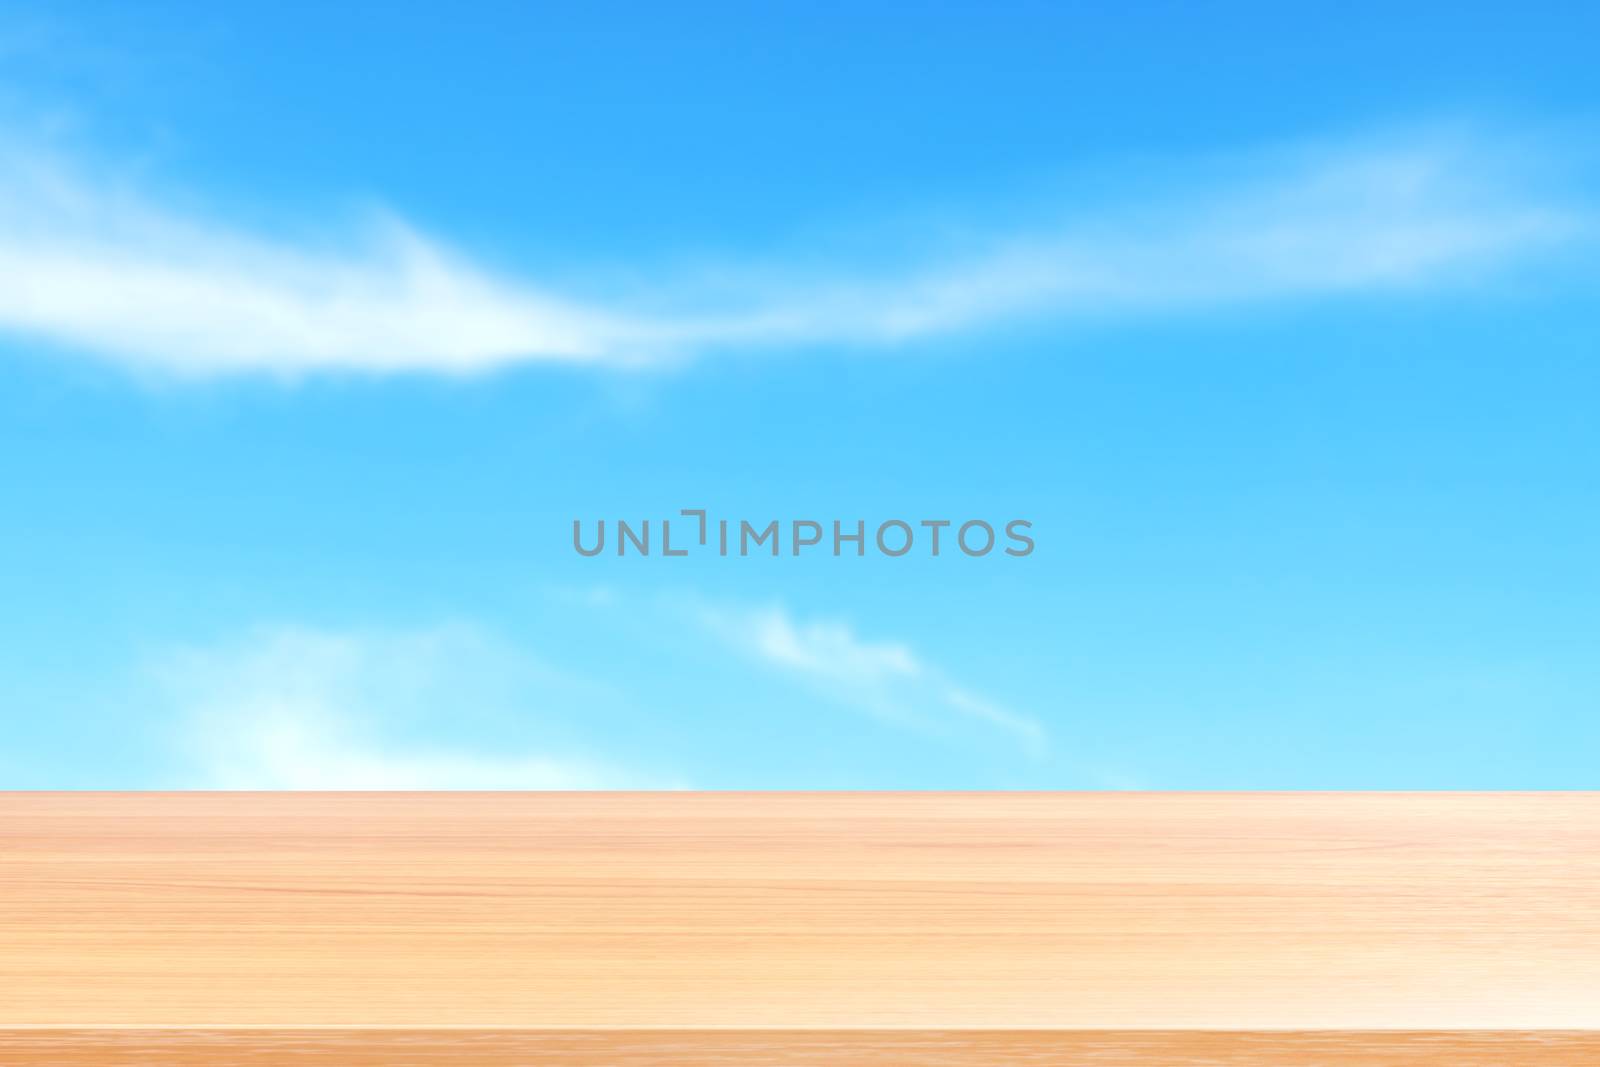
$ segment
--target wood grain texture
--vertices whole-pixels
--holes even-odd
[[[960,1067],[1410,1067],[1591,1067],[1600,1062],[1600,1034],[1552,1032],[1341,1032],[1019,1031],[307,1031],[283,1030],[203,1031],[34,1030],[0,1032],[0,1067],[281,1067],[287,1063],[304,1067],[532,1067]]]
[[[310,1028],[681,1031],[1139,1031],[1600,1030],[1600,794],[457,794],[0,794],[0,1028],[119,1029]],[[504,1040],[557,1040],[521,1032]]]

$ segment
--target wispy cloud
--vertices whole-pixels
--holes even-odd
[[[798,679],[829,698],[882,719],[915,728],[940,728],[962,720],[1002,733],[1034,755],[1042,755],[1048,746],[1047,732],[1040,722],[969,690],[926,661],[902,642],[865,640],[849,624],[835,620],[798,620],[780,605],[757,608],[695,602],[685,606],[690,615],[722,642],[759,662]]]
[[[448,733],[482,686],[481,670],[492,661],[472,632],[450,627],[411,633],[340,632],[292,627],[264,628],[233,644],[177,649],[162,657],[156,672],[175,707],[184,788],[251,789],[494,789],[555,790],[677,787],[679,783],[574,755],[460,749],[421,737],[401,741],[397,736],[420,711]]]
[[[193,377],[252,371],[293,377],[319,371],[475,373],[529,361],[636,366],[718,350],[816,343],[882,345],[1029,317],[1150,313],[1261,301],[1414,288],[1500,267],[1587,232],[1587,208],[1556,200],[1503,164],[1508,152],[1486,138],[1420,136],[1406,142],[1257,156],[1233,168],[1234,179],[1138,184],[1145,193],[1055,213],[1055,222],[967,242],[962,251],[924,252],[897,268],[796,271],[774,264],[742,264],[723,275],[759,280],[713,291],[684,277],[662,277],[626,294],[576,293],[559,278],[531,279],[492,269],[392,216],[349,241],[294,241],[172,206],[187,199],[128,189],[33,153],[10,151],[0,173],[0,329],[138,367]]]

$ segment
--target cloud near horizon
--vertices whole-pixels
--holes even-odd
[[[625,766],[583,750],[506,739],[580,723],[595,691],[589,682],[538,662],[525,651],[471,625],[449,624],[416,629],[333,629],[299,625],[259,626],[217,641],[169,646],[144,664],[168,728],[173,769],[166,785],[182,789],[494,790],[682,789],[687,783],[666,769]],[[990,736],[1034,761],[1047,757],[1050,742],[1044,724],[974,692],[899,642],[865,639],[843,621],[795,618],[787,609],[677,597],[658,602],[663,614],[691,624],[711,663],[723,661],[732,650],[778,682],[796,681],[808,695],[944,744]],[[652,714],[671,713],[651,697]]]
[[[293,378],[324,372],[473,374],[524,363],[644,366],[736,348],[777,348],[803,344],[884,345],[1033,318],[1171,312],[1265,301],[1414,289],[1504,267],[1588,232],[1587,211],[1551,198],[1504,165],[1507,152],[1483,138],[1418,137],[1409,142],[1248,158],[1234,180],[1203,179],[1137,201],[1085,205],[1048,225],[981,238],[959,253],[921,254],[897,268],[857,269],[843,263],[825,276],[748,263],[725,274],[753,280],[735,293],[710,293],[687,278],[658,277],[642,292],[646,300],[568,292],[558,279],[529,279],[495,271],[395,217],[373,226],[364,238],[340,244],[288,240],[169,206],[176,199],[129,189],[36,152],[0,152],[0,331],[144,371],[191,378],[247,373]]]
[[[707,631],[756,662],[797,679],[835,701],[891,723],[916,729],[940,731],[962,720],[1002,734],[1034,757],[1043,756],[1048,748],[1048,732],[1039,720],[1004,707],[957,683],[901,642],[864,640],[849,624],[835,620],[799,620],[781,605],[755,608],[695,601],[681,606]]]
[[[669,777],[634,772],[580,755],[476,750],[402,736],[417,718],[452,721],[467,717],[485,673],[515,672],[515,666],[471,629],[449,626],[414,632],[340,631],[283,626],[259,628],[237,642],[171,649],[154,671],[174,710],[181,788],[245,790],[566,790],[683,788]]]

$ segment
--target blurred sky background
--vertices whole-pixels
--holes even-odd
[[[112,4],[0,2],[0,786],[15,788],[1594,788],[1600,763],[1600,8],[1592,4]],[[569,546],[573,518],[661,518],[689,506],[734,518],[1032,520],[1032,557],[580,559]]]

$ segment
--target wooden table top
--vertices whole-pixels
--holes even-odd
[[[1600,794],[212,794],[0,793],[0,1029],[99,1030],[104,1051],[121,1029],[293,1031],[322,1028],[405,1031],[425,1046],[425,1031],[608,1031],[1007,1032],[1040,1031],[1600,1031]],[[13,1033],[0,1049],[53,1038]]]

